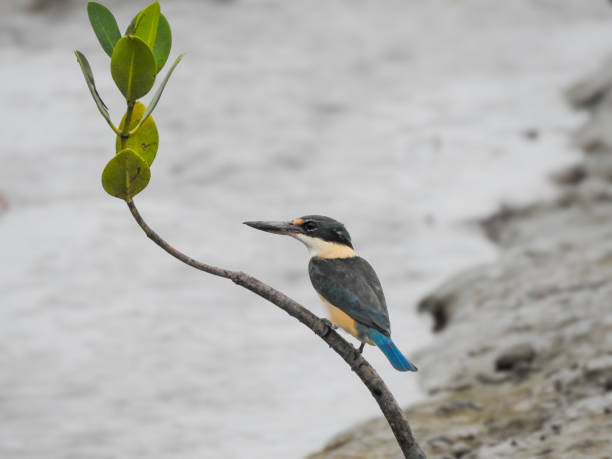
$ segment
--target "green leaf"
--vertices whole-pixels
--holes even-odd
[[[111,57],[115,45],[121,36],[117,23],[112,13],[104,6],[96,2],[90,1],[87,5],[87,10],[89,19],[96,36],[105,52]]]
[[[155,58],[158,72],[162,69],[166,62],[170,53],[172,41],[172,33],[168,22],[164,15],[160,13],[156,34],[155,45],[151,47],[153,51]],[[143,38],[139,32],[143,19],[142,14],[147,10],[145,9],[133,18],[125,33],[127,35],[137,35],[141,38]]]
[[[74,51],[84,76],[88,87],[99,111],[114,131],[117,132],[116,128],[112,122],[106,106],[102,100],[97,90],[91,68],[85,56],[80,51]]]
[[[133,130],[138,124],[139,128],[125,140],[122,148],[121,143],[121,137],[117,135],[116,144],[116,152],[126,148],[131,149],[142,157],[150,167],[158,149],[159,139],[156,125],[151,115],[143,122],[141,122],[146,109],[142,103],[136,101],[128,129]],[[118,129],[123,132],[125,124],[125,114]]]
[[[149,47],[139,38],[135,36],[127,36],[120,39],[115,46],[111,59],[111,73],[114,80],[120,90],[129,102],[146,95],[154,84],[156,69],[155,59]]]
[[[133,34],[142,39],[149,47],[153,52],[156,40],[160,15],[160,6],[157,1],[152,3],[140,12],[138,16],[137,24],[135,25]]]
[[[128,149],[124,149],[109,161],[102,174],[102,184],[105,190],[111,195],[121,199],[128,200],[144,189],[147,185],[150,179],[150,170],[145,160],[132,150]]]
[[[146,122],[147,119],[153,111],[156,106],[167,83],[171,75],[178,64],[182,59],[184,55],[180,55],[169,70],[166,76],[158,88],[156,92],[153,97],[149,106],[142,117],[139,124],[136,124],[133,129],[134,131],[138,129],[142,123]]]
[[[164,15],[160,15],[156,41],[153,50],[156,62],[157,72],[158,72],[162,69],[166,62],[170,53],[172,41],[172,36],[170,27],[168,22]]]

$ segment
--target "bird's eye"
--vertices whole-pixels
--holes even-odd
[[[311,221],[306,221],[302,226],[305,231],[312,231],[316,229],[317,229],[317,225],[315,222]]]

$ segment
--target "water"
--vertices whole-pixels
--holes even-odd
[[[361,255],[375,265],[387,294],[395,342],[409,355],[431,340],[429,319],[415,315],[415,302],[438,283],[461,268],[493,258],[496,254],[469,222],[505,203],[521,203],[553,195],[545,175],[576,160],[566,135],[581,119],[565,107],[559,91],[601,61],[612,47],[612,18],[607,5],[577,1],[398,1],[279,1],[189,2],[176,0],[161,5],[175,31],[173,53],[186,52],[154,115],[162,138],[150,186],[135,200],[150,225],[178,248],[203,261],[250,272],[323,315],[323,309],[307,280],[307,253],[296,241],[258,232],[240,224],[243,220],[292,218],[309,213],[327,214],[345,222]],[[90,59],[100,91],[117,121],[122,107],[107,71],[108,62],[88,26],[83,2],[59,2],[49,11],[27,12],[27,1],[1,5],[2,147],[0,151],[0,192],[11,206],[0,218],[0,458],[294,458],[318,449],[336,432],[379,413],[374,401],[342,361],[300,324],[263,300],[225,281],[198,273],[173,260],[145,238],[122,203],[102,192],[99,175],[113,151],[113,139],[90,99],[71,49],[80,48]],[[365,352],[403,405],[421,398],[417,375],[396,373],[376,349]],[[111,2],[123,29],[142,2]]]

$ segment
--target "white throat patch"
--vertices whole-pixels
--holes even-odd
[[[357,256],[356,252],[350,247],[346,245],[338,243],[326,241],[318,238],[314,238],[300,233],[289,234],[303,243],[304,243],[309,251],[311,257],[332,258],[348,258]]]

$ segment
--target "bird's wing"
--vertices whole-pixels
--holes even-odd
[[[338,258],[328,258],[312,257],[309,264],[309,274],[315,290],[326,300],[350,316],[357,322],[368,327],[376,329],[388,336],[390,332],[389,319],[385,300],[381,285],[375,272],[368,262],[360,257]]]

